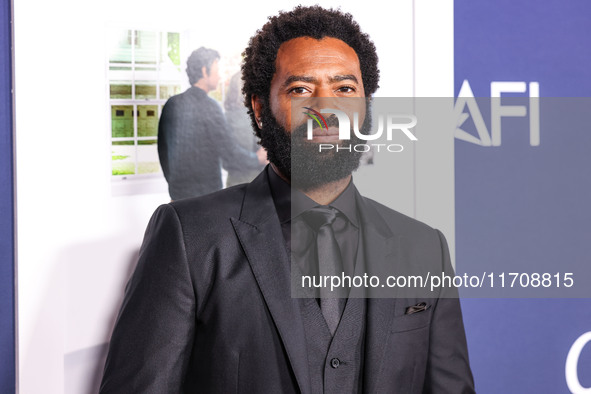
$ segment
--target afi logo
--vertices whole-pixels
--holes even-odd
[[[531,146],[538,146],[540,142],[539,101],[539,82],[529,82],[528,86],[525,82],[507,82],[495,81],[491,82],[491,118],[490,122],[491,130],[489,134],[468,80],[464,80],[454,107],[454,114],[457,121],[455,133],[455,138],[483,146],[501,146],[501,121],[503,117],[526,117],[529,109],[529,138]],[[501,105],[501,93],[524,93],[529,90],[529,105]],[[470,115],[478,134],[478,138],[461,129],[462,124],[467,120]],[[468,113],[463,111],[467,105]]]
[[[573,344],[568,353],[565,366],[565,372],[566,382],[571,393],[576,394],[580,394],[591,393],[591,387],[583,387],[580,382],[578,373],[579,369],[578,366],[580,354],[587,343],[591,343],[591,331],[580,336]]]
[[[417,141],[417,138],[413,135],[409,129],[413,128],[417,123],[417,118],[413,115],[386,115],[386,123],[384,120],[384,115],[378,115],[378,128],[376,132],[371,134],[362,134],[359,129],[359,113],[354,111],[353,118],[353,132],[359,139],[368,141],[380,139],[384,131],[384,123],[386,124],[386,135],[388,140],[392,140],[393,130],[401,130],[411,141]],[[351,140],[351,123],[348,115],[344,112],[340,110],[330,108],[322,109],[318,112],[308,107],[302,107],[311,112],[303,112],[311,118],[307,122],[307,140],[313,140],[313,133],[314,121],[319,125],[322,130],[328,131],[327,123],[322,114],[333,113],[338,120],[339,126],[339,140]],[[408,120],[405,122],[400,122],[396,120]]]

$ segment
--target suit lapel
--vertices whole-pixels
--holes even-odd
[[[310,383],[307,358],[305,333],[301,316],[298,299],[291,297],[291,286],[290,265],[281,228],[270,190],[266,169],[252,182],[247,187],[240,218],[236,219],[232,218],[233,225],[247,258],[262,294],[284,345],[301,392],[310,393]]]
[[[387,289],[378,288],[373,294],[370,287],[367,302],[366,327],[366,336],[364,358],[363,393],[379,393],[379,383],[388,340],[390,335],[396,302],[395,294]],[[391,267],[395,265],[398,258],[398,237],[394,235],[374,206],[369,205],[367,200],[358,194],[357,202],[362,220],[366,271],[368,275],[377,275],[382,282],[388,275],[392,275]]]

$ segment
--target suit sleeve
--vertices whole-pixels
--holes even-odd
[[[457,289],[453,288],[443,288],[434,311],[431,326],[428,364],[424,389],[424,393],[435,393],[466,394],[475,393],[473,378],[469,363],[468,351]],[[446,275],[454,275],[450,260],[449,251],[445,237],[437,230],[441,244],[443,261],[443,269]]]
[[[170,144],[169,139],[172,138],[172,130],[175,130],[178,126],[173,123],[177,120],[172,112],[173,103],[170,100],[163,106],[158,127],[158,134],[157,145],[160,164],[164,175],[165,179],[169,180],[170,169],[169,166],[169,156]]]
[[[189,271],[181,225],[175,210],[171,205],[163,205],[156,210],[149,223],[140,252],[138,264],[126,287],[123,303],[113,331],[101,386],[100,393],[175,393],[182,392],[183,383],[192,349],[195,319],[195,294]]]
[[[175,170],[169,167],[174,163],[169,160],[175,153],[170,151],[174,148],[173,139],[175,138],[175,134],[182,130],[181,120],[178,106],[180,105],[172,99],[169,99],[162,109],[158,123],[158,156],[164,177],[168,181],[170,178],[171,172]]]

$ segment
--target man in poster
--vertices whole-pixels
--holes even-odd
[[[270,164],[253,182],[194,199],[179,201],[159,207],[149,223],[136,270],[127,286],[125,297],[112,337],[100,393],[250,392],[254,393],[474,393],[458,298],[443,293],[433,299],[328,297],[294,298],[291,292],[290,253],[294,247],[291,231],[301,225],[311,227],[317,241],[314,260],[322,271],[325,261],[338,261],[341,272],[355,272],[375,260],[394,270],[401,264],[428,266],[434,272],[451,272],[446,240],[438,231],[359,195],[350,175],[358,166],[359,156],[352,154],[315,154],[318,142],[341,142],[330,119],[325,134],[315,132],[311,143],[298,138],[304,125],[291,110],[293,99],[307,100],[318,108],[323,100],[370,97],[378,87],[379,74],[375,46],[348,14],[321,7],[299,7],[271,18],[250,40],[242,68],[246,103],[256,131],[268,153]]]
[[[208,96],[209,92],[216,89],[220,79],[218,65],[219,53],[212,49],[202,47],[192,52],[187,61],[187,73],[191,86],[188,90],[169,99],[163,108],[159,123],[158,140],[158,154],[163,173],[168,184],[169,194],[172,200],[201,196],[222,189],[222,168],[232,171],[247,170],[259,170],[266,162],[266,155],[262,148],[256,153],[241,148],[235,140],[221,109],[215,100]]]

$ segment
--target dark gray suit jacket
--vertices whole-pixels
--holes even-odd
[[[307,393],[311,392],[303,325],[298,300],[290,297],[290,268],[288,255],[266,175],[264,170],[252,183],[238,186],[205,196],[164,205],[155,212],[147,228],[137,267],[127,286],[123,304],[113,332],[100,393]],[[426,311],[408,315],[405,309],[422,299],[367,299],[366,333],[363,372],[363,393],[474,393],[459,302],[451,297],[426,300],[430,306]],[[358,204],[362,218],[366,259],[386,262],[386,267],[413,266],[433,272],[450,271],[449,256],[444,238],[438,231],[359,195]]]

